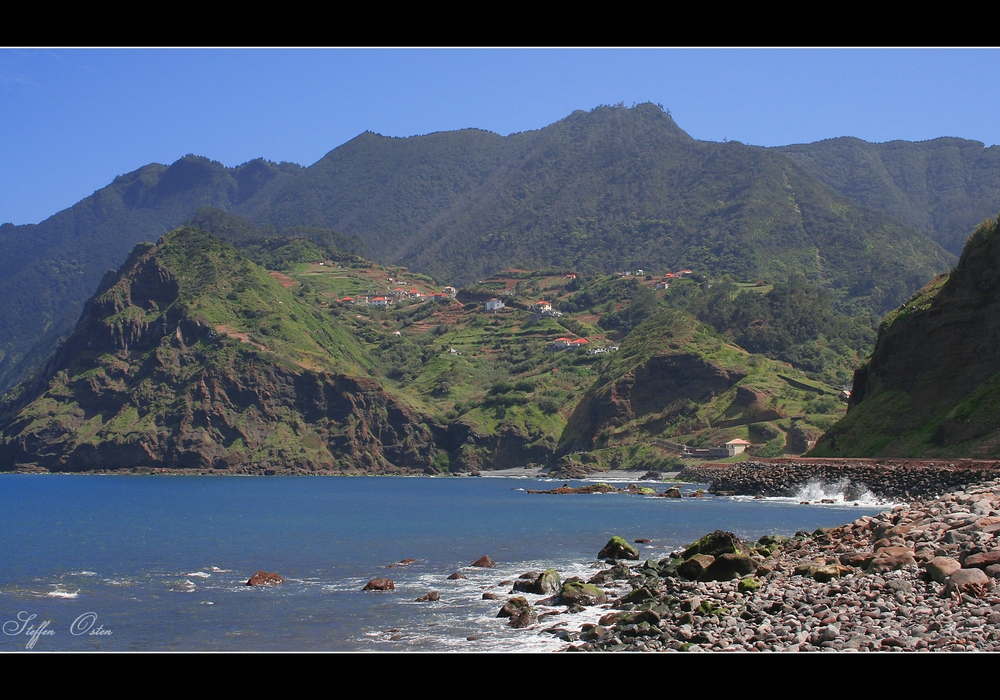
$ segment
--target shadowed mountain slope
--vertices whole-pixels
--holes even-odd
[[[883,143],[870,143],[856,138],[845,137],[809,144],[791,145],[775,149],[789,156],[815,177],[857,202],[886,213],[903,223],[926,233],[948,251],[959,255],[969,231],[985,218],[1000,210],[1000,146],[985,147],[981,142],[957,138],[941,138],[920,142],[894,141]]]
[[[939,276],[883,321],[870,361],[856,373],[848,415],[824,436],[813,453],[818,456],[997,456],[1000,452],[1000,334],[1000,240],[997,219],[981,224],[967,241],[957,268],[949,275]]]

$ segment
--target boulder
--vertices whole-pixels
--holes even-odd
[[[394,590],[395,588],[394,582],[390,579],[386,578],[378,578],[380,579],[373,578],[363,587],[362,591],[383,591]]]
[[[725,553],[719,556],[707,567],[699,577],[700,581],[719,581],[737,579],[755,572],[757,568],[755,561],[750,557],[744,554]]]
[[[483,568],[492,568],[495,566],[495,562],[487,555],[483,555],[483,556],[471,564],[471,566]]]
[[[857,567],[866,570],[874,559],[874,554],[855,551],[850,551],[842,554],[839,558],[841,564],[850,567]]]
[[[438,591],[432,591],[416,599],[415,598],[415,602],[432,602],[440,600],[440,595]]]
[[[878,550],[875,557],[866,569],[867,573],[880,573],[890,571],[897,570],[909,565],[915,565],[916,561],[914,557],[911,549],[905,547],[891,546],[887,546]]]
[[[685,578],[692,580],[697,580],[716,559],[710,555],[696,554],[689,558],[677,567],[677,573]]]
[[[681,556],[686,560],[697,554],[704,554],[716,557],[728,553],[749,555],[751,552],[749,547],[745,541],[739,538],[734,533],[717,530],[700,539],[688,547]]]
[[[604,560],[617,560],[622,559],[639,560],[639,551],[620,536],[613,536],[598,554],[598,558]]]
[[[539,575],[535,582],[536,591],[540,594],[545,595],[551,595],[560,591],[561,587],[561,580],[558,572],[551,568]]]
[[[964,594],[968,594],[974,597],[981,597],[989,591],[991,584],[989,576],[981,569],[960,569],[949,576],[945,587],[941,595],[945,597],[955,596],[959,597]]]
[[[821,566],[816,568],[811,575],[817,582],[826,583],[850,573],[854,570],[850,567],[837,564],[829,564],[831,565]]]
[[[523,596],[509,599],[497,614],[497,618],[510,618],[509,626],[516,628],[523,628],[537,623],[538,618],[534,608]]]
[[[671,498],[681,498],[682,496],[679,488],[675,487],[672,487],[659,494],[660,497]]]
[[[955,559],[948,557],[938,556],[925,564],[924,567],[929,577],[934,581],[944,584],[951,575],[962,568],[960,563]]]
[[[587,583],[577,578],[573,578],[566,581],[562,586],[560,593],[560,603],[566,605],[580,605],[589,606],[602,604],[607,602],[607,597],[603,590],[593,584]]]
[[[283,577],[276,573],[270,573],[262,570],[257,572],[249,579],[245,585],[250,586],[264,586],[277,585],[283,583],[284,581]]]
[[[458,572],[454,572],[447,577],[448,580],[454,580],[467,579],[467,576]]]
[[[996,549],[988,552],[983,552],[967,556],[964,560],[963,564],[963,568],[969,568],[986,569],[989,565],[1000,564],[1000,549]]]

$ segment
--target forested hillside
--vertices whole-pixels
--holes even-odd
[[[508,267],[567,266],[586,274],[634,269],[687,267],[712,276],[773,283],[799,276],[830,293],[830,302],[852,313],[881,313],[897,304],[955,259],[916,228],[924,219],[909,217],[907,223],[850,199],[837,177],[820,174],[814,163],[779,150],[693,140],[658,105],[645,104],[581,110],[546,128],[505,137],[474,129],[398,139],[366,133],[339,147],[310,167],[256,160],[232,169],[199,156],[187,156],[169,166],[151,164],[121,177],[73,207],[33,226],[0,226],[0,390],[5,390],[42,362],[46,352],[69,331],[106,270],[117,268],[137,242],[153,240],[194,217],[201,206],[239,215],[251,223],[259,246],[267,239],[298,236],[434,276],[441,283],[468,284]],[[927,192],[932,206],[956,208],[939,197],[956,188],[947,167],[926,171],[944,178]],[[889,206],[875,196],[871,207]],[[986,183],[981,201],[990,199]]]
[[[857,202],[884,212],[901,222],[925,232],[947,250],[956,255],[960,253],[969,231],[985,218],[993,216],[1000,210],[1000,146],[985,147],[981,142],[957,138],[941,138],[920,142],[893,141],[884,143],[870,143],[854,138],[845,137],[808,144],[787,146],[776,149],[792,158],[808,172]]]

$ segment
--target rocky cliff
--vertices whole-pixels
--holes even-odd
[[[74,330],[43,371],[5,410],[1,423],[0,469],[83,471],[163,469],[237,473],[382,473],[428,471],[437,452],[429,420],[365,374],[363,353],[311,308],[231,247],[195,229],[185,228],[164,236],[156,245],[139,244],[118,274],[108,273]]]
[[[983,222],[967,241],[958,265],[950,275],[941,275],[884,319],[870,361],[856,373],[848,415],[822,438],[813,453],[818,456],[959,456],[996,457],[1000,452],[1000,326],[1000,219]]]

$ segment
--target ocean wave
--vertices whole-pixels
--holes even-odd
[[[79,589],[72,591],[67,590],[59,584],[53,584],[54,590],[47,592],[45,596],[58,598],[73,599],[78,597],[79,593]]]

